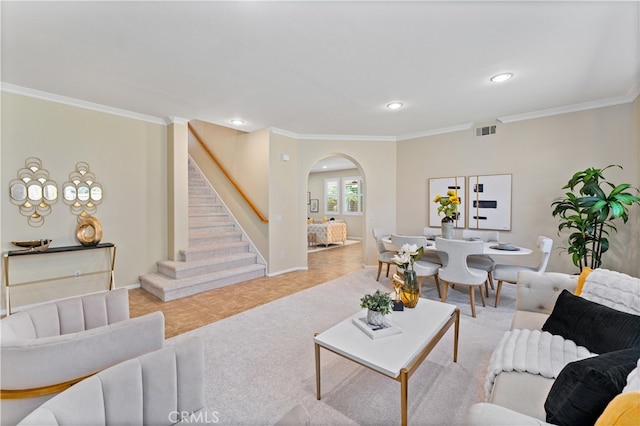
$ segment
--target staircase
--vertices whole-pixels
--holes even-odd
[[[142,288],[164,301],[168,301],[233,284],[264,276],[266,268],[259,259],[256,252],[226,208],[218,199],[216,193],[190,159],[189,164],[189,248],[180,251],[181,261],[172,261],[166,260],[157,262],[157,273],[152,273],[141,276],[140,281]]]

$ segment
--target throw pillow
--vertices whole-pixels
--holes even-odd
[[[580,296],[588,275],[592,272],[592,268],[584,267],[580,275],[579,276],[576,288],[573,295]]]
[[[558,298],[551,314],[543,326],[542,330],[565,338],[573,341],[578,345],[586,347],[589,351],[601,354],[640,345],[640,316],[619,311],[574,295],[564,289]]]
[[[561,426],[566,426],[594,424],[610,402],[621,392],[626,383],[628,374],[635,368],[640,352],[640,346],[607,353],[601,355],[569,363],[563,368],[554,382],[545,402],[546,421]]]
[[[617,396],[608,404],[603,413],[598,419],[595,424],[595,426],[636,426],[640,424],[640,391],[625,392]]]

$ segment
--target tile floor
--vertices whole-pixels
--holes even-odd
[[[308,254],[308,271],[297,271],[273,277],[264,277],[210,291],[168,302],[163,302],[141,288],[129,291],[131,317],[135,317],[159,310],[165,314],[165,336],[169,338],[288,295],[314,286],[362,268],[362,242],[328,250]]]

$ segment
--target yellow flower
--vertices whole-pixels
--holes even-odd
[[[443,214],[448,217],[456,217],[458,205],[460,205],[460,199],[458,196],[456,191],[452,190],[447,190],[447,197],[443,197],[440,195],[436,195],[436,197],[432,200],[439,205],[437,209],[438,214]]]

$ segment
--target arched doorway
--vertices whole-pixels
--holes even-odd
[[[309,172],[307,179],[308,202],[307,209],[307,219],[316,222],[329,219],[346,225],[347,245],[358,245],[348,251],[352,253],[357,250],[357,263],[361,266],[363,262],[363,245],[365,238],[365,202],[366,192],[365,177],[361,167],[357,164],[356,160],[342,154],[333,154],[320,159],[313,166]],[[308,247],[309,253],[314,253],[319,250],[328,251],[330,255],[340,256],[341,250],[331,250],[331,248],[340,248],[343,244],[331,244],[327,247],[321,244],[316,247]],[[314,267],[314,262],[307,262],[310,269]],[[350,261],[355,260],[351,254]]]

